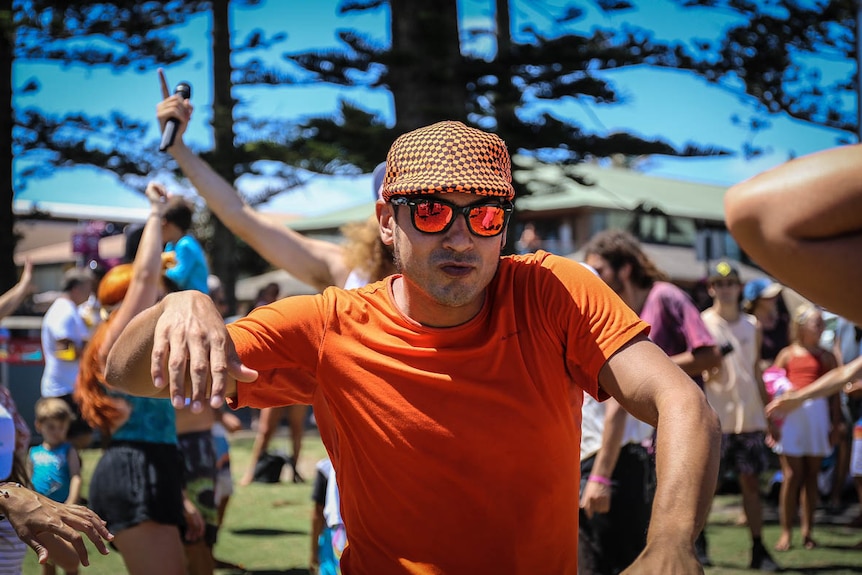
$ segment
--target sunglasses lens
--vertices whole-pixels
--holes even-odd
[[[469,223],[472,230],[476,235],[488,237],[494,236],[500,233],[505,223],[506,213],[502,207],[494,205],[472,207],[469,212]]]
[[[417,230],[428,233],[435,233],[444,229],[449,223],[453,216],[453,211],[450,206],[438,202],[430,201],[417,202],[414,214],[414,224]]]

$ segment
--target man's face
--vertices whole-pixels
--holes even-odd
[[[79,283],[69,291],[69,298],[77,305],[80,305],[88,300],[93,290],[93,282],[89,281],[85,281]]]
[[[623,283],[619,276],[619,273],[613,269],[609,262],[603,257],[597,254],[589,254],[585,259],[585,263],[595,269],[599,277],[617,294],[622,294],[624,287]]]
[[[412,223],[410,206],[395,206],[390,203],[381,206],[379,211],[384,243],[392,244],[397,268],[403,276],[411,317],[421,322],[435,324],[434,310],[452,319],[463,314],[468,319],[478,312],[484,300],[485,289],[494,277],[498,266],[501,249],[505,239],[505,232],[493,237],[479,237],[472,234],[463,215],[458,212],[450,228],[443,232],[431,234],[419,232]],[[461,206],[488,202],[489,198],[465,193],[447,193],[430,196]],[[424,316],[431,312],[430,319]]]
[[[711,280],[709,290],[710,295],[713,299],[726,305],[738,305],[742,287],[739,281],[732,278],[719,278]]]

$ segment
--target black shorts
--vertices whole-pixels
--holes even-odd
[[[115,534],[149,520],[179,527],[184,525],[182,490],[183,486],[183,470],[181,457],[176,445],[119,441],[112,443],[103,453],[90,480],[89,495],[90,508],[107,522],[108,529]]]
[[[205,532],[204,539],[206,544],[211,547],[216,543],[218,526],[215,498],[216,461],[213,436],[210,430],[195,432],[178,435],[179,448],[184,462],[184,479],[187,496],[199,511],[205,523]]]
[[[67,394],[59,397],[59,398],[66,402],[72,411],[75,417],[71,423],[67,435],[67,439],[73,441],[74,439],[83,435],[92,434],[93,430],[82,416],[80,409],[72,394]]]
[[[734,434],[722,434],[720,457],[722,475],[729,469],[741,474],[758,475],[768,469],[769,461],[769,450],[765,442],[765,433],[761,431]]]

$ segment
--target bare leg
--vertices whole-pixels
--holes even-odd
[[[215,562],[212,548],[207,545],[203,539],[191,543],[185,542],[184,549],[188,566],[188,575],[212,575],[215,568]]]
[[[247,485],[251,483],[253,479],[255,467],[261,455],[265,451],[277,429],[284,407],[275,408],[269,407],[260,410],[259,423],[257,432],[251,452],[249,463],[244,474],[238,483],[241,485]]]
[[[801,531],[804,547],[809,550],[817,546],[812,536],[814,521],[814,515],[819,498],[817,479],[822,457],[807,456],[803,458],[803,489],[801,523]]]
[[[740,473],[739,478],[740,486],[742,494],[742,501],[746,519],[753,539],[760,538],[762,529],[762,504],[760,498],[759,485],[757,476],[746,473]]]
[[[802,472],[802,459],[798,457],[791,457],[784,455],[780,456],[783,478],[780,494],[780,513],[781,535],[774,548],[779,551],[785,551],[791,549],[793,527],[798,510],[798,500],[800,495]]]
[[[184,575],[186,571],[184,551],[180,536],[179,529],[175,526],[160,524],[153,521],[147,521],[138,525],[115,534],[114,544],[120,552],[129,575],[151,575],[156,572],[160,575]]]
[[[300,483],[305,481],[297,471],[297,466],[301,450],[304,431],[305,416],[307,408],[307,405],[294,405],[287,407],[290,429],[292,445],[291,465],[293,472],[293,483]]]
[[[837,447],[837,455],[836,459],[834,480],[830,497],[830,505],[836,509],[843,509],[843,493],[849,471],[850,459],[850,453],[852,437],[847,433],[841,440]]]

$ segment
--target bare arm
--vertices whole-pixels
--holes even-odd
[[[849,363],[832,369],[809,385],[801,389],[788,392],[774,399],[766,408],[767,416],[774,417],[789,413],[800,406],[808,399],[827,397],[839,392],[843,387],[858,378],[862,377],[862,355]]]
[[[83,506],[61,504],[26,488],[7,483],[0,486],[0,513],[5,515],[14,528],[18,536],[38,554],[40,563],[44,564],[49,559],[55,561],[66,570],[73,570],[77,561],[86,566],[89,565],[88,554],[82,535],[90,539],[100,553],[104,555],[109,554],[104,540],[112,540],[113,536],[107,529],[104,522],[95,513]]]
[[[24,264],[22,274],[17,284],[0,296],[0,319],[12,313],[17,309],[32,290],[32,263],[28,258]]]
[[[725,195],[726,222],[732,234],[749,255],[777,278],[811,300],[857,322],[862,322],[862,311],[855,293],[846,286],[862,284],[862,266],[858,265],[862,251],[862,145],[851,145],[801,157],[732,187]]]
[[[684,352],[670,357],[671,360],[687,374],[693,377],[701,375],[704,371],[708,372],[721,366],[722,359],[717,346],[705,346],[689,351]]]
[[[159,184],[150,181],[145,192],[150,204],[150,212],[146,221],[132,266],[133,272],[127,292],[119,306],[112,314],[100,351],[100,357],[104,360],[122,330],[134,316],[155,303],[158,296],[161,268],[162,237],[161,228],[161,218],[165,206],[166,190]]]
[[[605,413],[602,440],[590,474],[611,479],[621,450],[627,414],[622,408],[617,401],[611,398],[605,401]],[[595,513],[608,513],[610,506],[612,493],[611,486],[595,481],[588,481],[581,497],[580,505],[589,518]]]
[[[162,126],[170,117],[180,121],[175,142],[168,150],[210,208],[229,229],[247,243],[271,264],[287,271],[301,281],[321,290],[333,285],[343,286],[350,271],[345,263],[343,248],[338,244],[309,238],[264,217],[243,201],[239,194],[231,185],[185,145],[182,137],[191,115],[192,106],[177,95],[170,96],[163,73],[159,70],[164,100],[158,105],[157,114]]]
[[[632,571],[659,573],[701,573],[702,569],[694,556],[693,541],[705,523],[717,480],[720,431],[717,415],[708,404],[702,390],[657,347],[640,335],[609,359],[599,375],[600,385],[630,413],[657,428],[657,487],[646,548],[632,567]]]
[[[78,453],[76,449],[72,448],[67,452],[67,458],[70,477],[70,483],[69,494],[66,503],[69,504],[73,504],[77,503],[80,497],[80,491],[82,480],[80,470],[81,472],[81,461]]]
[[[191,397],[193,410],[200,411],[208,397],[213,408],[220,407],[225,396],[235,395],[236,380],[253,381],[258,374],[241,364],[223,321],[211,298],[192,289],[168,295],[158,303],[135,316],[121,333],[107,358],[105,377],[110,385],[134,395],[170,397],[175,408],[184,407],[186,397]]]

